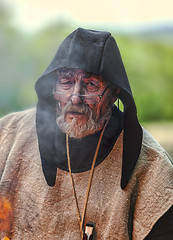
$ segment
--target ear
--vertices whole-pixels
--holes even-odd
[[[115,97],[118,97],[120,93],[121,89],[120,87],[117,87],[115,95],[117,96]]]
[[[114,104],[118,97],[120,93],[121,89],[120,87],[117,87],[115,93],[115,94],[112,100],[112,104]]]

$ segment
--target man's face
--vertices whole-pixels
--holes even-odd
[[[57,119],[57,124],[64,132],[69,134],[69,136],[76,138],[80,138],[91,134],[102,129],[104,123],[106,119],[110,118],[112,105],[116,98],[111,96],[107,85],[103,80],[101,76],[90,74],[82,70],[78,69],[70,69],[68,70],[58,72],[58,77],[55,90],[54,97],[59,103],[57,111],[58,114]]]

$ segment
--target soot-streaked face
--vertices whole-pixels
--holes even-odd
[[[54,94],[54,98],[58,101],[57,108],[57,124],[63,132],[67,133],[71,137],[76,138],[80,138],[92,134],[97,131],[101,130],[105,121],[110,118],[112,105],[116,98],[111,95],[109,88],[106,83],[102,77],[95,74],[87,73],[86,71],[79,69],[64,69],[58,71],[58,75],[55,89]]]

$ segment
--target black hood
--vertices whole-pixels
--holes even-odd
[[[36,83],[36,91],[38,96],[38,100],[36,118],[36,125],[41,157],[44,158],[43,170],[46,178],[49,185],[54,185],[56,175],[55,152],[55,134],[56,124],[55,120],[56,112],[55,100],[53,98],[52,92],[55,84],[56,74],[56,70],[60,68],[76,68],[100,75],[113,84],[120,87],[121,89],[119,96],[124,105],[123,121],[124,123],[122,171],[121,187],[125,188],[138,159],[140,153],[142,138],[142,130],[137,118],[136,108],[129,83],[117,45],[114,39],[109,32],[96,31],[79,28],[71,33],[61,44],[53,60],[43,74]],[[49,181],[49,174],[51,179],[54,175],[54,180]],[[59,141],[63,141],[60,138]]]

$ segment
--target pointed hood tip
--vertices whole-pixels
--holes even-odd
[[[123,181],[121,180],[120,186],[122,190],[124,190],[128,184],[128,180],[127,182],[125,181]]]
[[[53,182],[49,182],[51,181],[46,180],[47,184],[51,187],[54,187],[55,185],[55,181]]]
[[[51,162],[50,163],[47,161],[41,156],[42,168],[45,179],[47,183],[50,187],[53,187],[54,186],[56,182],[57,168],[56,164]]]

